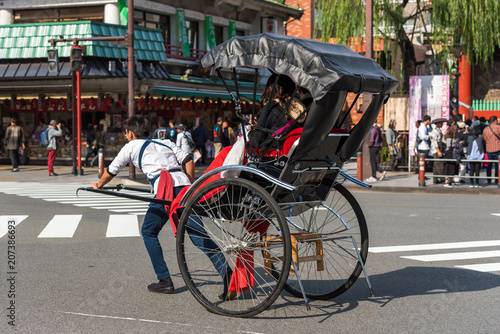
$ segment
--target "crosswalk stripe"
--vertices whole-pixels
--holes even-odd
[[[64,204],[68,204],[79,207],[87,207],[95,209],[105,209],[111,212],[135,214],[143,215],[147,210],[149,203],[129,199],[119,198],[113,196],[82,191],[76,193],[77,188],[85,185],[73,184],[60,185],[54,184],[45,184],[30,182],[2,182],[0,188],[0,193],[11,194],[19,196],[24,196],[36,199],[41,199],[48,202],[52,202]],[[128,190],[121,190],[120,193],[125,194],[137,194],[137,192]]]
[[[106,206],[102,207],[98,206],[92,207],[90,208],[102,210],[101,209],[107,210],[114,209],[123,209],[123,213],[124,212],[130,211],[130,209],[139,209],[137,208],[143,209],[147,209],[147,205],[126,205],[128,206],[118,205],[120,206],[114,205],[116,206],[110,205],[112,206]]]
[[[136,213],[140,212],[142,213],[146,213],[148,209],[146,208],[142,209],[144,210],[138,210],[122,209],[112,209],[109,211],[120,213],[126,212],[131,213]]]
[[[416,245],[389,246],[379,247],[370,247],[368,252],[375,253],[402,252],[412,251],[435,250],[451,249],[468,248],[487,247],[496,246],[500,246],[500,240],[489,240],[485,241],[471,241],[467,242],[445,243],[426,244]]]
[[[140,236],[137,216],[133,215],[110,215],[107,229],[106,233],[106,237],[133,237]]]
[[[500,271],[500,263],[485,263],[487,264],[482,264],[464,265],[460,265],[454,266],[458,268],[466,269],[483,272],[489,272]]]
[[[0,216],[0,239],[8,233],[8,222],[11,221],[15,221],[14,226],[17,226],[24,220],[29,216],[27,215],[4,215]]]
[[[133,201],[128,202],[120,201],[111,201],[107,202],[93,202],[75,203],[71,203],[75,206],[82,207],[92,207],[97,206],[97,207],[101,206],[120,205],[120,207],[124,207],[124,206],[128,207],[135,206],[139,205],[137,201],[131,202]],[[143,204],[140,206],[146,206],[149,204]]]
[[[463,252],[453,253],[433,254],[429,255],[407,256],[402,256],[402,258],[426,262],[437,261],[463,260],[470,259],[474,259],[496,257],[500,257],[500,251],[482,251],[478,252]]]
[[[44,229],[38,236],[38,238],[72,238],[77,228],[82,217],[82,215],[55,215],[53,218]]]

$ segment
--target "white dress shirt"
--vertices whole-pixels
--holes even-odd
[[[150,181],[164,170],[178,170],[182,169],[182,163],[189,155],[177,147],[174,143],[169,140],[153,140],[146,148],[143,153],[142,160],[142,171]],[[109,173],[116,175],[127,165],[131,162],[139,169],[139,153],[146,140],[144,139],[136,139],[126,144],[120,151],[108,168]],[[187,175],[183,172],[172,172],[171,175],[174,183],[174,187],[190,185],[191,184]],[[154,185],[154,193],[157,194],[158,178]],[[167,145],[168,147],[154,143],[156,142]]]

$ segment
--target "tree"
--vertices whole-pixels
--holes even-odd
[[[469,60],[486,67],[492,64],[495,46],[500,46],[500,2],[496,0],[435,0],[431,1],[421,0],[414,2],[407,0],[400,1],[388,0],[374,0],[374,35],[384,39],[384,52],[396,55],[399,49],[403,60],[399,63],[400,80],[402,80],[402,91],[407,92],[409,87],[409,76],[414,75],[417,63],[412,39],[412,35],[415,27],[420,27],[432,37],[431,51],[436,56],[444,60],[452,58],[456,62],[458,57],[463,54],[467,56]],[[365,23],[365,0],[317,0],[318,16],[322,40],[326,42],[333,38],[339,43],[350,45],[361,41],[358,37],[364,35]],[[410,34],[407,30],[408,25],[413,28]],[[427,31],[428,24],[431,30]]]

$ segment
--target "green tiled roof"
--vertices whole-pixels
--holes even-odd
[[[127,30],[125,26],[108,24],[91,21],[75,21],[73,22],[60,22],[6,25],[0,27],[0,59],[29,58],[47,58],[47,51],[51,46],[48,39],[59,39],[62,35],[65,39],[113,36],[123,36]],[[161,30],[145,28],[135,26],[134,31],[134,41],[135,53],[138,60],[167,61]],[[127,59],[127,48],[113,44],[94,41],[81,41],[79,45],[87,45],[86,56]],[[71,42],[57,43],[59,57],[70,57]]]

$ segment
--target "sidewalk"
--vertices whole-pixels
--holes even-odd
[[[399,172],[388,172],[384,180],[373,183],[371,189],[361,187],[347,181],[343,184],[352,191],[419,193],[452,194],[468,194],[491,195],[500,195],[500,189],[495,183],[487,184],[485,180],[481,180],[482,188],[469,188],[468,183],[468,178],[466,184],[459,184],[455,187],[449,188],[444,187],[443,184],[433,184],[431,176],[425,182],[427,186],[419,188],[418,175],[412,172]],[[20,172],[11,172],[11,166],[0,166],[0,182],[9,182],[7,181],[22,182],[59,183],[78,184],[89,185],[98,181],[98,168],[84,168],[84,175],[78,176],[71,175],[72,167],[68,166],[56,166],[55,169],[59,176],[49,178],[46,166],[20,166]],[[122,184],[132,186],[149,186],[149,183],[143,173],[136,169],[136,180],[130,180],[128,176],[128,167],[116,176],[110,184]],[[357,172],[357,164],[352,162],[344,166],[348,173],[356,178]],[[200,177],[208,166],[197,166],[195,169],[195,177]],[[481,175],[486,176],[483,170]]]

